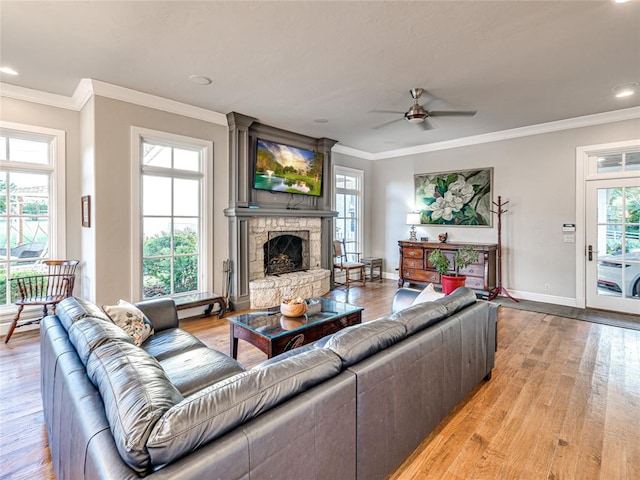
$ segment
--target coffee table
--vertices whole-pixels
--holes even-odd
[[[281,353],[315,341],[325,336],[336,332],[348,326],[361,323],[363,308],[348,304],[320,297],[321,310],[319,313],[309,314],[297,318],[281,316],[279,307],[228,317],[230,328],[230,355],[236,360],[239,339],[245,340],[258,348],[270,358]]]

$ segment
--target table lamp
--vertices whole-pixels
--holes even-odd
[[[417,239],[416,234],[416,230],[415,225],[421,225],[421,217],[419,213],[409,213],[406,217],[406,224],[411,225],[410,236],[410,241],[416,241]]]

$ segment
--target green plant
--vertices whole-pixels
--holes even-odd
[[[478,252],[474,248],[470,246],[466,246],[461,249],[457,250],[454,255],[454,260],[456,271],[456,276],[459,276],[459,270],[466,267],[471,264],[477,261],[478,257]]]
[[[436,249],[429,255],[428,260],[441,275],[445,275],[449,272],[450,266],[450,260],[440,249]]]
[[[435,249],[429,256],[428,260],[441,275],[454,276],[460,276],[459,270],[477,261],[478,256],[478,252],[469,246],[457,250],[454,254],[453,259],[455,266],[455,274],[450,273],[451,261],[440,249]]]

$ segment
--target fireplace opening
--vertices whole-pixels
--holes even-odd
[[[298,231],[292,232],[274,231],[268,233],[268,240],[264,245],[264,267],[265,275],[277,275],[299,271],[305,271],[309,269],[310,258],[309,251],[309,231]]]

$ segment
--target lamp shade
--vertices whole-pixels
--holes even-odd
[[[406,217],[406,224],[409,225],[420,225],[421,223],[421,217],[419,213],[408,213]]]

